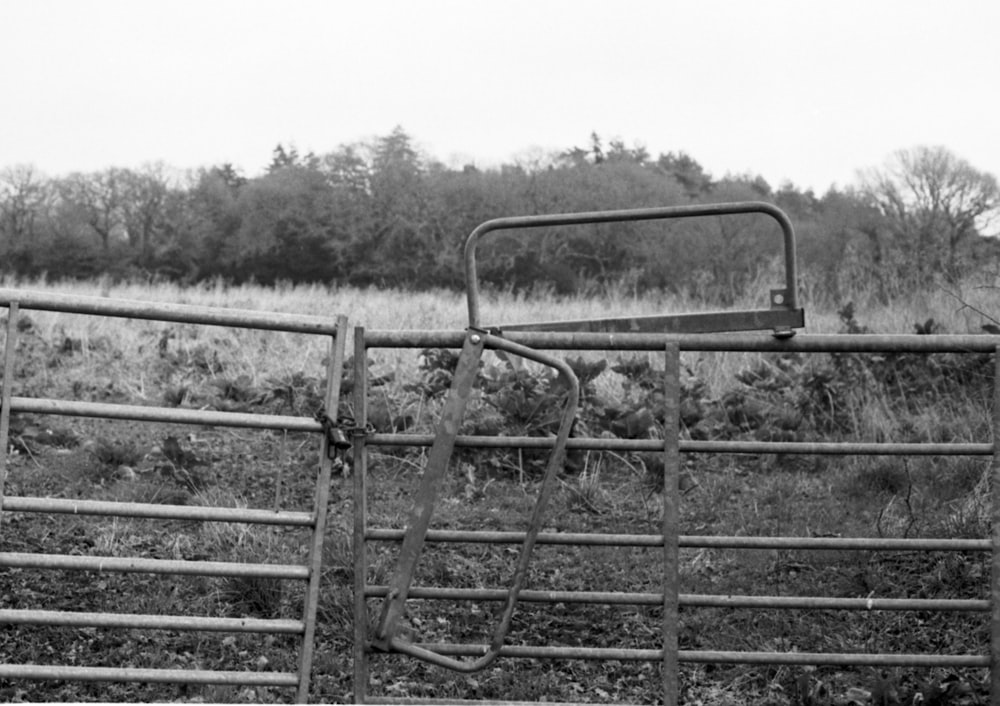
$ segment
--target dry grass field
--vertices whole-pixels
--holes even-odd
[[[786,429],[797,440],[990,441],[991,363],[973,356],[885,359],[851,355],[800,357],[756,354],[684,355],[684,394],[692,409],[683,432],[693,438],[756,439],[778,419],[796,418]],[[16,395],[310,416],[321,398],[325,348],[301,336],[26,311],[13,384]],[[682,534],[926,537],[988,537],[988,459],[777,457],[691,455],[683,460]],[[310,436],[21,415],[14,418],[6,494],[310,509],[317,441]],[[742,551],[700,549],[681,551],[681,593],[957,598],[988,596],[988,555],[944,553]],[[825,652],[985,652],[989,643],[987,614],[693,609],[680,611],[681,649]],[[2,569],[0,573],[0,608],[38,608],[296,618],[302,587],[264,582]],[[2,551],[242,560],[285,560],[305,553],[305,536],[297,532],[193,522],[162,522],[4,513]],[[704,665],[684,665],[681,682],[683,704],[830,704],[910,702],[943,681],[957,685],[946,703],[985,703],[983,671]],[[466,323],[465,295],[308,287],[116,285],[107,282],[53,283],[7,281],[2,286],[63,293],[321,315],[343,314],[369,329],[463,329]],[[290,639],[5,625],[0,628],[0,662],[295,671],[295,646]],[[653,703],[659,698],[657,667],[642,662],[504,661],[477,675],[457,675],[401,658],[373,659],[371,692],[385,696]],[[594,453],[560,479],[546,527],[560,531],[657,532],[661,513],[655,471],[638,455]],[[934,288],[889,306],[860,295],[852,303],[805,300],[808,332],[837,333],[853,326],[881,333],[910,333],[933,318],[936,333],[978,333],[1000,313],[998,290],[969,284],[961,290]],[[435,527],[521,529],[540,480],[537,459],[522,454],[462,452],[455,458]],[[350,480],[347,471],[333,482],[312,700],[351,701],[352,573]],[[517,611],[511,643],[657,648],[660,620],[655,607],[523,606]],[[529,588],[656,592],[663,571],[648,550],[566,549],[539,548]],[[699,311],[716,308],[686,297],[640,296],[618,290],[571,298],[488,292],[482,304],[486,323]],[[292,690],[1,680],[0,697],[12,701],[129,701],[288,702]],[[442,401],[416,351],[378,352],[371,367],[388,381],[373,392],[372,404],[416,432],[431,432]],[[512,560],[507,549],[448,546],[427,550],[417,581],[446,586],[504,587]],[[615,356],[587,390],[586,422],[596,427],[613,410],[656,409],[643,372],[663,365],[655,356]],[[401,527],[424,459],[424,450],[371,450],[371,523]],[[492,622],[492,608],[426,602],[415,606],[409,620],[426,640],[477,641]],[[503,396],[470,408],[467,424],[506,433],[518,411]],[[394,550],[389,545],[372,553],[369,582],[382,584],[393,568]],[[167,438],[177,439],[191,460],[181,473],[164,461]],[[762,307],[770,282],[763,282],[740,307]],[[535,377],[524,394],[545,400],[544,381]],[[546,433],[544,423],[522,414],[519,427]],[[506,373],[502,365],[484,373],[499,386]]]

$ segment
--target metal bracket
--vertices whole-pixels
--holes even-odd
[[[384,601],[372,645],[379,650],[402,652],[422,660],[460,672],[481,671],[496,660],[508,635],[520,592],[526,583],[531,556],[540,531],[545,510],[555,486],[556,475],[565,462],[566,448],[579,403],[579,385],[577,377],[564,361],[471,327],[465,340],[417,495],[410,514],[396,569],[389,584],[387,596]],[[483,655],[471,661],[457,660],[412,643],[401,634],[400,621],[405,612],[405,604],[425,541],[438,492],[452,454],[464,411],[470,397],[480,358],[485,347],[501,350],[556,368],[570,384],[554,446],[550,456],[508,591],[505,605],[489,646]]]

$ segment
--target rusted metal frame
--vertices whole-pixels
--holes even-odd
[[[681,439],[679,443],[681,453],[756,454],[839,455],[972,456],[988,456],[993,454],[993,443],[904,443],[882,442],[772,442],[750,441],[701,441]],[[609,450],[625,452],[657,452],[662,450],[662,442],[656,439],[626,439],[591,437],[576,437],[567,441],[567,449],[591,450]],[[545,449],[554,446],[554,439],[547,437],[515,436],[488,436],[458,435],[455,442],[456,447]],[[417,434],[375,433],[368,436],[367,441],[370,446],[430,446],[433,441],[433,434]]]
[[[315,490],[313,532],[308,561],[309,573],[303,610],[305,627],[300,654],[299,677],[296,699],[297,703],[308,703],[310,678],[312,671],[317,611],[319,600],[324,544],[325,539],[333,461],[330,454],[337,449],[332,449],[328,433],[321,434],[319,457],[319,472]],[[337,319],[337,333],[330,338],[326,372],[327,380],[324,408],[327,415],[334,421],[338,420],[341,380],[344,361],[347,322],[346,317],[340,315]]]
[[[991,499],[991,593],[990,670],[990,683],[991,703],[1000,703],[1000,345],[994,350],[994,372],[992,410],[992,433],[996,450],[992,460],[990,501]]]
[[[662,622],[663,658],[661,665],[664,704],[678,703],[679,689],[678,650],[679,594],[679,515],[680,491],[679,486],[680,464],[679,437],[680,433],[680,352],[676,343],[669,343],[665,346],[664,381],[664,430],[663,449],[664,471],[662,502],[663,564],[664,569],[662,606],[663,610]]]
[[[56,665],[22,665],[0,664],[0,679],[139,682],[154,683],[182,683],[202,685],[227,685],[293,687],[297,684],[297,674],[293,672],[216,671],[191,669],[162,669],[60,666]]]
[[[499,218],[487,221],[476,227],[465,242],[465,263],[467,302],[470,327],[481,327],[476,252],[479,239],[492,231],[536,228],[541,227],[661,220],[695,217],[718,216],[757,213],[769,216],[777,222],[782,232],[784,247],[785,275],[785,288],[772,293],[772,303],[775,307],[791,311],[798,309],[796,247],[793,227],[787,215],[773,204],[762,202],[744,202],[668,207]]]
[[[4,354],[2,388],[0,388],[0,529],[3,524],[3,513],[5,502],[5,493],[8,464],[9,435],[13,377],[13,367],[17,341],[18,302],[14,301],[9,305]]]
[[[474,382],[485,345],[485,334],[469,329],[454,372],[451,388],[442,410],[434,443],[429,451],[423,474],[407,522],[407,528],[399,554],[397,565],[392,577],[389,593],[383,603],[373,643],[381,649],[388,650],[397,635],[400,620],[404,614],[407,594],[417,567],[441,483],[446,473],[454,447],[454,439],[461,424],[465,409],[473,391]]]
[[[4,499],[3,509],[18,512],[123,517],[153,519],[172,519],[194,521],[226,522],[304,527],[313,525],[312,513],[293,511],[278,511],[260,509],[205,506],[171,505],[24,496],[12,496]]]
[[[331,318],[263,311],[199,306],[123,299],[59,294],[0,288],[0,307],[16,302],[25,309],[191,324],[224,326],[228,327],[335,336],[337,332],[337,322]]]
[[[272,430],[318,433],[322,431],[322,425],[311,417],[241,413],[162,407],[70,401],[40,398],[13,397],[11,401],[11,410],[16,412],[150,422],[158,422]]]
[[[260,633],[265,634],[303,634],[305,627],[303,621],[283,619],[224,618],[192,616],[58,611],[14,609],[0,609],[0,624],[44,625],[51,626],[141,629],[214,632]]]
[[[554,447],[546,467],[510,585],[509,593],[489,646],[473,660],[468,662],[452,659],[436,652],[394,637],[383,630],[387,623],[384,617],[393,605],[390,601],[395,598],[401,615],[402,606],[399,596],[403,581],[396,581],[390,585],[390,592],[377,635],[392,649],[449,669],[468,673],[482,670],[496,660],[509,632],[518,597],[526,582],[532,554],[548,502],[555,486],[556,476],[565,463],[566,443],[574,424],[579,401],[579,383],[571,367],[564,361],[491,335],[472,332],[460,358],[453,379],[453,396],[460,397],[465,386],[470,385],[477,369],[482,350],[474,348],[477,344],[504,351],[556,369],[568,388]],[[414,521],[419,514],[422,526],[411,521],[408,535],[400,552],[400,567],[405,569],[408,559],[403,553],[415,525],[420,529],[419,547],[423,545],[431,511],[424,507],[433,502],[433,496],[423,491],[428,485],[421,488],[413,515]],[[453,404],[448,400],[443,414],[439,433],[448,437],[444,442],[450,455],[461,415],[449,426],[448,408]],[[407,591],[412,580],[412,567],[404,585]],[[431,469],[429,457],[425,480]],[[464,361],[472,370],[463,367]]]
[[[680,535],[677,542],[681,548],[819,550],[939,551],[979,552],[992,550],[990,539],[896,538],[838,537],[776,537],[760,536]],[[549,533],[538,534],[538,544],[561,545],[640,547],[657,548],[663,546],[663,535],[654,534],[572,533]],[[429,542],[481,543],[513,544],[523,542],[525,533],[515,531],[430,530],[425,540]],[[405,530],[386,528],[369,528],[365,534],[368,539],[374,541],[402,541]]]
[[[750,333],[687,334],[528,332],[511,331],[504,339],[540,350],[648,351],[661,352],[668,341],[678,342],[681,351],[718,352],[881,353],[977,353],[992,354],[1000,337],[994,335],[958,334],[796,334],[793,338],[780,339],[768,334]],[[462,334],[453,330],[390,330],[376,329],[367,332],[369,348],[461,348]]]
[[[0,567],[36,569],[50,569],[126,573],[138,573],[235,577],[246,577],[306,580],[309,576],[308,566],[281,564],[259,564],[230,562],[171,560],[136,558],[7,552],[0,552]]]
[[[355,424],[353,435],[353,532],[352,543],[354,559],[353,681],[354,703],[362,704],[366,702],[369,678],[368,659],[369,624],[367,605],[367,500],[367,454],[365,429],[367,425],[367,350],[364,327],[356,327],[354,335],[354,380],[353,405]]]
[[[828,597],[684,594],[678,594],[679,606],[705,608],[770,608],[804,610],[897,611],[989,612],[991,601],[984,599],[834,598]],[[520,593],[520,601],[532,603],[595,604],[610,605],[663,606],[664,594],[651,592],[616,592],[525,590]],[[507,591],[500,589],[446,588],[413,586],[409,592],[410,599],[460,601],[474,601],[493,602],[505,600]],[[388,592],[388,586],[372,585],[366,588],[366,596],[374,598],[384,597]]]
[[[740,651],[702,651],[678,650],[678,660],[682,663],[810,665],[952,667],[985,667],[989,665],[989,657],[985,655],[968,655],[833,653]],[[501,657],[543,659],[573,659],[603,661],[611,660],[657,662],[663,659],[663,649],[607,648],[528,646],[503,646]],[[466,644],[429,644],[422,647],[439,650],[443,654],[462,656],[481,654],[486,645]]]

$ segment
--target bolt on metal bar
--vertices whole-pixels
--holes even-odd
[[[22,290],[0,289],[0,306],[17,304],[23,309],[50,311],[90,315],[193,324],[209,325],[310,334],[337,335],[337,324],[330,318],[262,311],[198,306],[190,305],[76,295],[68,295]]]
[[[295,673],[285,672],[217,671],[190,669],[158,669],[66,666],[25,664],[21,665],[0,664],[0,679],[101,681],[163,683],[182,683],[202,685],[228,685],[294,687],[299,679]]]
[[[306,580],[309,575],[308,567],[298,565],[264,564],[206,561],[169,560],[122,557],[83,556],[73,555],[0,552],[0,567],[38,569],[50,569],[126,573],[137,573],[264,578]]]
[[[303,634],[305,627],[303,621],[283,619],[223,618],[193,616],[81,612],[17,609],[0,609],[0,624],[42,625],[53,626],[144,629],[190,631],[284,634]]]
[[[207,506],[171,505],[108,501],[20,496],[11,496],[3,499],[3,509],[15,512],[105,516],[151,519],[169,519],[309,527],[313,526],[313,515],[305,512]]]

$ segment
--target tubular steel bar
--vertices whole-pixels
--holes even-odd
[[[893,334],[798,334],[791,338],[776,338],[772,335],[747,332],[726,334],[720,333],[686,334],[612,333],[572,333],[562,332],[512,331],[503,335],[505,339],[541,350],[662,351],[667,342],[675,341],[682,351],[714,352],[881,353],[972,353],[993,354],[1000,337],[986,334],[941,335]],[[463,333],[454,331],[379,330],[367,331],[368,348],[461,348]]]
[[[240,428],[318,433],[323,430],[321,424],[312,418],[289,416],[214,411],[164,407],[150,407],[131,405],[58,400],[38,398],[12,397],[11,402],[11,411],[41,414],[152,422],[204,425]]]
[[[481,327],[479,300],[480,302],[476,257],[478,242],[485,235],[496,230],[526,229],[543,227],[625,222],[632,222],[757,213],[771,216],[781,228],[784,244],[785,288],[772,294],[772,307],[792,314],[791,318],[783,319],[779,326],[802,326],[801,312],[798,308],[796,250],[793,226],[785,213],[772,204],[761,202],[743,202],[654,208],[499,218],[482,223],[468,236],[465,246],[465,264],[469,327]],[[584,322],[588,324],[606,325],[606,322]],[[630,319],[630,325],[638,320]]]
[[[901,443],[879,442],[772,442],[750,441],[699,441],[681,439],[679,443],[680,452],[735,454],[856,455],[948,456],[992,456],[993,443]],[[548,437],[516,436],[505,437],[460,435],[455,440],[456,447],[545,449],[554,446],[554,440]],[[628,452],[654,452],[662,450],[662,441],[655,439],[573,438],[567,442],[567,449],[608,450]],[[398,434],[374,433],[367,436],[368,446],[430,446],[433,441],[433,434]]]
[[[260,509],[178,505],[165,505],[72,499],[14,496],[3,499],[3,509],[20,512],[63,514],[199,521],[234,522],[257,524],[308,527],[313,526],[313,514],[302,512],[264,510]]]
[[[250,310],[218,308],[178,304],[37,292],[22,290],[0,289],[0,307],[16,303],[23,309],[38,310],[180,323],[222,326],[296,333],[337,335],[337,322],[329,318]]]
[[[992,460],[990,497],[991,505],[991,542],[992,546],[991,565],[991,592],[990,667],[991,691],[992,703],[1000,702],[1000,450],[996,449]],[[1000,446],[1000,345],[994,351],[994,372],[992,410],[992,430],[995,447]]]
[[[209,561],[197,561],[53,554],[42,554],[11,552],[0,552],[0,567],[36,569],[48,569],[126,573],[139,573],[284,579],[309,579],[309,568],[305,566],[281,564],[261,564]]]
[[[820,550],[919,551],[947,551],[970,552],[991,551],[990,539],[896,538],[791,537],[680,535],[677,540],[680,548],[755,549]],[[657,548],[664,545],[663,535],[645,534],[582,533],[539,533],[538,543],[554,545],[643,547]],[[524,541],[524,533],[512,531],[428,530],[427,542],[514,544]],[[401,529],[371,528],[366,531],[366,539],[378,541],[401,541],[405,533]]]
[[[679,576],[679,503],[680,499],[679,482],[681,460],[678,443],[680,431],[680,355],[677,343],[668,343],[665,347],[664,384],[664,437],[663,441],[664,467],[662,518],[664,581],[662,626],[663,652],[662,668],[663,698],[665,704],[677,704],[679,692],[678,656],[679,640],[678,636]]]
[[[319,475],[315,488],[313,528],[309,559],[309,576],[303,613],[305,626],[300,654],[299,679],[297,694],[297,703],[307,703],[309,694],[309,686],[312,670],[317,611],[319,600],[323,552],[329,501],[332,464],[331,452],[337,452],[332,446],[329,434],[324,433],[321,437],[319,456]],[[326,375],[327,386],[324,404],[325,414],[332,420],[338,420],[340,391],[345,352],[346,317],[341,316],[337,318],[336,330],[342,333],[330,337]]]
[[[8,316],[5,343],[3,370],[3,383],[0,392],[0,530],[3,525],[3,511],[5,503],[5,493],[8,457],[8,446],[12,388],[10,382],[13,378],[13,362],[16,349],[18,306],[16,302],[10,305]]]
[[[354,559],[354,607],[353,678],[354,702],[360,704],[366,703],[369,679],[368,670],[368,614],[366,598],[368,565],[367,560],[367,454],[365,429],[367,425],[367,352],[364,328],[356,326],[354,336],[354,377],[355,383],[353,399],[355,426],[353,433],[353,471],[352,497],[354,521],[352,543]]]
[[[901,599],[879,598],[840,598],[816,596],[762,596],[678,594],[678,605],[688,607],[743,608],[772,608],[806,610],[986,612],[990,611],[990,601],[983,599]],[[525,590],[520,593],[520,600],[532,603],[553,603],[658,606],[663,607],[665,593],[652,593],[575,591]],[[507,592],[499,589],[412,587],[409,594],[413,599],[459,601],[503,601]],[[366,588],[366,596],[376,598],[386,596],[389,590],[385,585],[371,585]]]
[[[78,612],[35,610],[1,609],[0,614],[0,624],[14,624],[83,627],[144,629],[219,632],[241,632],[303,635],[305,628],[303,621],[281,619],[221,618],[192,616],[110,613]]]
[[[294,687],[299,679],[295,673],[281,672],[258,672],[214,671],[190,669],[158,669],[60,666],[56,665],[20,665],[0,664],[0,679],[144,682],[151,683],[182,683],[204,685],[228,685]]]

